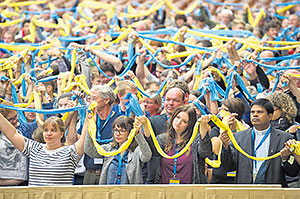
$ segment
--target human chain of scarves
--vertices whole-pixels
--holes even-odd
[[[295,48],[299,46],[300,42],[294,41],[292,37],[295,33],[290,34],[290,26],[282,34],[278,36],[278,41],[266,42],[271,44],[280,45],[280,47],[269,47],[261,45],[259,39],[254,36],[251,32],[243,31],[217,30],[219,31],[187,30],[186,36],[188,39],[184,42],[177,42],[180,31],[173,29],[164,29],[138,32],[139,40],[147,50],[148,61],[145,65],[155,62],[164,68],[168,69],[181,67],[191,62],[197,53],[213,53],[219,48],[225,51],[222,45],[223,41],[229,41],[234,36],[241,36],[234,39],[243,45],[239,51],[251,48],[258,51],[263,50],[286,50]],[[42,50],[52,48],[54,44],[54,40],[45,46],[34,42],[35,27],[45,27],[60,28],[60,33],[65,36],[58,39],[62,41],[74,41],[85,40],[96,35],[91,35],[79,37],[68,37],[68,33],[70,29],[69,23],[66,21],[59,20],[59,25],[41,21],[32,16],[30,26],[30,34],[27,38],[33,42],[30,44],[0,44],[0,48],[21,52],[5,59],[0,59],[0,70],[8,70],[10,79],[13,79],[12,69],[16,67],[15,61],[21,56],[25,57],[28,52],[31,51],[32,64],[31,65],[31,78],[36,83],[54,80],[61,76],[62,78],[62,91],[67,92],[77,85],[88,95],[91,93],[85,81],[85,76],[82,74],[75,77],[74,82],[73,80],[76,63],[77,48],[59,48],[66,51],[66,57],[70,59],[71,63],[71,72],[68,78],[62,74],[55,76],[51,76],[37,81],[34,70],[36,66],[35,62],[35,58],[41,55]],[[216,100],[221,101],[228,98],[229,92],[232,88],[234,77],[242,89],[249,99],[253,100],[256,98],[250,94],[240,76],[236,71],[236,67],[227,59],[223,57],[222,59],[214,58],[219,66],[224,62],[230,68],[235,69],[229,76],[225,77],[219,68],[209,68],[210,77],[203,78],[202,71],[203,58],[191,67],[195,69],[196,81],[194,89],[201,91],[201,96],[196,100],[193,103],[201,110],[202,114],[207,114],[198,101],[203,98],[207,91],[210,91],[212,101]],[[78,110],[80,114],[84,114],[84,110],[92,110],[97,104],[85,105],[81,101],[76,107],[65,109],[58,109],[44,110],[42,107],[39,93],[33,92],[30,97],[28,103],[19,103],[15,86],[22,83],[22,97],[26,97],[25,70],[25,66],[23,63],[22,68],[22,74],[19,79],[11,83],[14,107],[0,104],[1,108],[12,109],[18,111],[20,122],[26,122],[23,112],[34,112],[42,114],[51,114],[66,113]],[[275,60],[280,62],[274,66],[263,64],[246,58],[246,62],[252,62],[268,69],[267,74],[278,70],[274,91],[278,83],[281,71],[291,69],[300,69],[300,66],[290,66],[288,61],[300,58],[300,53],[288,56],[272,58],[264,58],[265,62]],[[62,10],[64,11],[75,10],[74,17],[66,16],[66,19],[78,24],[73,31],[81,28],[86,25],[95,27],[95,24],[88,24],[75,20],[75,13],[79,14],[84,18],[88,20],[82,11],[83,7],[95,6],[99,8],[110,9],[116,9],[110,4],[88,1],[84,1],[75,8]],[[116,152],[106,152],[96,140],[96,124],[94,120],[90,118],[89,132],[100,155],[109,156],[113,156],[127,149],[134,137],[136,132],[135,127],[131,132],[126,142]],[[170,53],[166,54],[168,59],[179,57],[187,57],[180,65],[167,66],[160,62],[156,57],[160,53],[161,49],[154,50],[148,43],[149,40],[163,42]],[[265,160],[278,157],[280,153],[274,155],[269,157],[260,158],[251,156],[245,153],[237,144],[231,131],[228,126],[228,122],[222,121],[216,116],[212,114],[211,119],[222,131],[227,131],[230,138],[236,149],[247,157],[256,160]],[[171,159],[176,158],[184,154],[191,145],[197,134],[200,122],[200,118],[194,127],[193,135],[185,147],[177,154],[173,156],[168,156],[160,147],[156,139],[149,120],[147,122],[151,136],[158,151],[163,157]],[[111,36],[117,38],[106,43],[102,43],[98,41],[91,45],[93,49],[106,48],[121,41],[134,30],[130,28],[120,29],[120,32],[109,32]],[[119,76],[124,79],[126,72],[130,70],[135,60],[140,54],[134,52],[133,45],[128,45],[127,57],[119,56],[121,60],[129,60],[123,72]],[[137,99],[134,95],[128,95],[129,102],[126,105],[126,114],[128,115],[132,112],[137,116],[143,115]],[[177,13],[184,14],[191,12],[196,8],[193,5],[185,11],[180,11],[173,6],[169,1],[166,0],[161,3],[153,4],[149,11],[150,13],[160,9],[165,4],[174,9]],[[161,85],[159,91],[155,94],[151,96],[147,95],[136,77],[132,81],[136,83],[139,93],[138,97],[146,96],[152,98],[159,94],[162,96],[167,85],[167,78]],[[208,48],[195,46],[192,42],[193,38],[208,38],[216,41],[212,48]],[[10,1],[4,1],[0,6],[11,6],[16,8],[23,6],[41,3],[46,3],[43,1],[10,3]],[[18,20],[8,20],[0,26],[7,26],[19,23],[30,14],[38,15],[42,13],[23,12]],[[103,75],[112,79],[107,85],[112,85],[115,79],[106,75],[97,64],[92,54],[88,52],[89,62],[94,64]],[[225,83],[226,87],[225,91],[221,88],[213,78],[211,73],[216,71]],[[190,49],[186,52],[172,53],[172,49],[175,44],[179,44]],[[212,161],[206,158],[207,163],[214,167],[220,166],[220,153],[217,161]],[[47,72],[51,75],[50,62],[57,60],[50,57],[48,60],[37,64],[48,64],[48,68]],[[153,37],[158,34],[169,34],[173,37],[169,40]],[[255,26],[256,21],[265,14],[262,10],[256,19],[249,19],[252,26]],[[141,13],[137,14],[133,14],[129,12],[121,14],[129,18],[134,17],[141,16]],[[300,2],[292,2],[288,3],[275,5],[289,7],[300,3]],[[56,8],[50,2],[49,7],[53,13],[61,10]],[[299,142],[294,146],[296,154],[300,154],[300,145]],[[35,109],[31,109],[25,108],[34,101],[35,103]],[[14,14],[1,12],[1,16],[8,17]],[[9,78],[2,76],[1,81],[8,81]],[[43,122],[37,113],[37,120],[41,123]],[[283,62],[287,63],[287,67],[281,67]],[[239,4],[233,4],[229,6],[239,7]],[[279,41],[285,36],[287,41]],[[244,35],[248,38],[239,38]],[[65,114],[63,120],[69,115]],[[83,121],[85,116],[79,118]],[[251,10],[248,10],[251,18]],[[204,58],[211,55],[206,54]],[[217,2],[208,2],[217,4]],[[240,128],[242,128],[238,122]]]

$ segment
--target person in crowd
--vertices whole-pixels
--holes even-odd
[[[145,110],[146,111],[147,111],[152,115],[150,116],[158,115],[160,114],[162,107],[162,99],[160,95],[159,94],[152,98],[151,98],[144,96],[143,98],[143,102],[142,102],[144,106]],[[156,95],[157,91],[151,89],[144,91],[150,96]]]
[[[5,135],[1,130],[0,135],[0,186],[14,186],[18,185],[23,186],[28,184],[27,179],[28,181],[27,170],[27,162],[26,157],[22,155],[22,154]],[[0,112],[10,124],[8,125],[11,126],[12,124],[13,128],[18,127],[18,116],[16,111],[8,109],[0,108]],[[5,102],[2,104],[9,105],[14,105],[10,102]],[[15,131],[21,135],[22,135],[22,131]],[[7,128],[7,126],[2,126],[2,128]]]
[[[143,184],[142,173],[142,168],[144,163],[150,160],[152,154],[151,150],[142,133],[141,124],[139,120],[134,121],[133,119],[127,116],[120,116],[114,121],[112,126],[113,140],[111,143],[101,145],[105,151],[110,152],[115,151],[122,146],[122,144],[126,142],[130,133],[133,128],[136,128],[136,133],[134,139],[127,149],[117,155],[109,157],[105,157],[101,174],[99,184]],[[97,158],[102,157],[97,151],[93,143],[91,138],[88,133],[85,145],[85,153],[92,157]]]
[[[211,156],[211,143],[209,139],[208,132],[209,128],[208,123],[210,120],[210,116],[206,115],[201,117],[200,122],[200,127],[196,137],[191,146],[183,155],[178,158],[172,159],[161,157],[153,146],[152,139],[148,140],[152,149],[153,155],[159,158],[158,164],[152,164],[151,170],[155,177],[148,183],[169,184],[200,184],[207,183],[207,179],[205,175],[205,163],[204,159],[209,156]],[[172,156],[180,152],[189,141],[191,139],[197,119],[196,112],[193,106],[189,105],[184,105],[176,108],[171,116],[169,128],[166,132],[157,136],[158,143],[162,149],[167,155]],[[150,130],[146,124],[146,120],[141,120],[144,127],[144,134],[148,139],[150,136]]]
[[[245,129],[249,127],[242,119],[243,116],[245,112],[245,106],[243,101],[239,98],[229,98],[231,99],[224,100],[222,103],[220,111],[218,115],[223,119],[228,116],[228,124],[227,124],[233,133],[240,131],[240,130],[237,126],[237,121],[241,122],[241,123],[245,128]],[[227,173],[223,165],[222,165],[218,168],[213,168],[212,171],[212,178],[210,183],[215,184],[229,184],[234,183],[234,176],[231,175],[231,173]],[[217,127],[213,127],[209,134],[212,143],[213,151],[215,155],[215,156],[219,155],[220,147],[222,144],[220,137],[221,136],[220,129]]]
[[[83,154],[83,150],[86,128],[87,130],[87,122],[85,128],[81,137],[74,145],[64,146],[65,138],[64,136],[65,130],[63,121],[57,117],[51,117],[47,119],[43,125],[43,135],[46,145],[26,138],[17,132],[16,128],[0,113],[0,130],[14,145],[21,153],[30,158],[29,173],[29,186],[61,185],[68,185],[72,184],[75,167]]]
[[[125,103],[129,100],[125,99],[124,98],[126,97],[128,93],[132,93],[133,94],[138,95],[138,92],[136,84],[135,84],[129,80],[123,80],[122,82],[121,80],[117,88],[117,95],[120,103],[113,106],[112,109],[112,110],[121,115],[125,115],[126,108]]]
[[[258,161],[250,159],[238,152],[229,141],[228,133],[224,131],[221,135],[221,139],[223,144],[222,159],[222,165],[225,167],[226,171],[236,171],[236,176],[235,183],[242,184],[280,184],[283,186],[287,186],[285,174],[292,176],[296,176],[299,171],[299,166],[295,160],[292,164],[286,160],[290,157],[283,154],[279,157],[265,161]],[[268,99],[261,98],[254,101],[251,105],[251,121],[253,128],[238,132],[233,135],[241,148],[247,153],[256,157],[266,157],[275,154],[285,147],[284,143],[293,137],[286,133],[271,127],[270,122],[273,116],[274,108],[272,104]]]
[[[279,129],[283,131],[287,131],[290,133],[295,133],[295,129],[297,131],[296,127],[298,123],[295,122],[295,118],[297,114],[297,109],[294,102],[290,96],[288,94],[280,92],[275,92],[270,94],[267,98],[271,101],[274,107],[274,111],[273,116],[271,122],[271,126],[277,129]],[[295,126],[292,128],[290,127]]]
[[[100,144],[110,142],[112,137],[112,125],[116,118],[120,116],[119,112],[113,111],[111,107],[115,100],[116,96],[112,89],[106,85],[97,85],[92,88],[92,93],[90,97],[90,102],[95,101],[97,102],[96,112],[97,140]],[[94,185],[99,183],[100,176],[104,161],[104,157],[93,158],[85,154],[84,161],[84,165],[87,170],[85,174],[83,184],[86,185]]]
[[[267,97],[272,103],[274,107],[274,112],[273,117],[271,121],[271,126],[291,134],[295,140],[300,140],[300,136],[299,123],[295,122],[295,118],[297,114],[297,109],[295,104],[293,100],[288,94],[280,92],[274,92]],[[299,183],[298,182],[300,177],[299,174],[295,177],[286,176],[288,187],[299,187]]]

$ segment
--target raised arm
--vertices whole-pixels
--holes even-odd
[[[0,113],[0,130],[13,144],[18,150],[22,152],[24,148],[25,142],[25,140],[23,136],[17,132],[16,128]]]
[[[203,139],[211,129],[210,128],[208,123],[210,120],[210,115],[202,115],[200,119],[200,131],[201,139]]]
[[[109,53],[104,53],[99,51],[95,51],[95,50],[88,46],[84,46],[84,48],[83,48],[86,52],[90,52],[95,55],[99,58],[108,63],[112,64],[114,67],[114,68],[117,72],[121,71],[122,67],[122,63],[120,59],[119,59],[113,55],[107,54]]]
[[[84,146],[86,135],[88,130],[89,120],[88,122],[88,117],[86,116],[84,123],[84,124],[81,135],[79,139],[75,144],[77,152],[79,155],[83,155],[84,151]]]
[[[137,135],[136,133],[135,139],[138,144],[140,149],[140,154],[139,154],[141,162],[146,162],[150,160],[152,156],[151,148],[150,147],[146,141],[142,133],[142,127],[141,129],[142,123],[136,118],[135,122],[135,126],[137,129]],[[139,116],[142,117],[146,117],[144,116]]]
[[[78,137],[79,137],[77,133],[76,126],[78,115],[78,111],[76,111],[72,113],[71,112],[69,118],[70,116],[69,127],[67,137],[68,144],[71,145],[75,143],[77,140],[78,142]]]
[[[144,86],[147,81],[147,78],[150,74],[150,72],[144,65],[146,61],[146,58],[145,57],[147,53],[146,54],[146,49],[142,49],[138,52],[141,54],[137,59],[137,62],[136,75],[143,86]]]

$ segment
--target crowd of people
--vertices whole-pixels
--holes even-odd
[[[105,184],[279,184],[285,187],[300,187],[300,154],[298,154],[300,137],[300,53],[300,4],[268,5],[261,9],[237,3],[218,3],[211,1],[190,5],[195,7],[185,12],[172,9],[169,1],[156,2],[150,6],[134,2],[119,6],[91,1],[59,1],[55,0],[47,3],[17,2],[0,3],[0,100],[0,186],[94,185]],[[220,126],[213,115],[220,119],[227,129]],[[241,149],[251,157],[241,154]],[[219,162],[218,167],[209,162]],[[235,139],[229,138],[232,132]],[[264,157],[275,156],[269,159]]]

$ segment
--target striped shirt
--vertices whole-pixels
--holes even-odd
[[[45,145],[29,139],[25,138],[25,144],[24,149],[22,153],[30,158],[29,171],[29,185],[32,186],[60,185],[71,185],[73,180],[74,174],[75,169],[81,157],[77,152],[75,145],[66,146],[53,150],[47,150]]]

